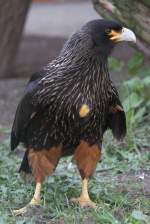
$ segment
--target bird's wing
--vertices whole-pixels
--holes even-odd
[[[109,104],[108,119],[107,127],[111,129],[114,136],[117,140],[120,140],[124,138],[126,134],[126,118],[124,110],[119,98],[118,92],[112,81],[111,80],[110,86],[111,84],[111,99]]]
[[[45,75],[41,72],[33,75],[27,84],[23,97],[18,106],[16,112],[14,122],[12,127],[11,136],[11,150],[14,150],[22,139],[24,134],[25,130],[30,123],[42,109],[40,105],[33,105],[33,97],[39,87],[39,80]]]
[[[109,109],[109,114],[108,125],[110,129],[111,129],[113,134],[115,138],[119,140],[125,137],[126,133],[126,118],[124,110],[119,99],[120,98],[116,98],[116,99],[115,103],[112,104]]]

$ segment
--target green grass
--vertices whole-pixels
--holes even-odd
[[[31,209],[24,217],[14,217],[12,210],[23,206],[29,202],[33,194],[34,188],[34,184],[24,183],[17,172],[21,160],[17,154],[10,152],[8,140],[0,144],[0,150],[1,154],[0,161],[0,224],[13,223],[21,224],[26,223],[56,223],[78,224],[86,223],[91,224],[95,223],[106,224],[149,224],[150,222],[149,216],[150,210],[150,192],[148,183],[147,183],[150,173],[150,168],[149,164],[150,158],[149,148],[150,130],[149,126],[144,125],[135,130],[135,135],[129,133],[126,139],[121,144],[112,139],[112,135],[108,132],[105,137],[103,148],[102,162],[98,164],[96,172],[90,182],[90,194],[92,199],[97,202],[98,206],[96,210],[92,209],[81,209],[77,206],[71,205],[68,199],[80,195],[81,183],[79,175],[75,165],[72,161],[70,157],[61,160],[56,171],[53,176],[48,178],[43,185],[42,196],[42,206],[34,211]],[[145,173],[145,179],[143,180],[138,178],[141,173]]]

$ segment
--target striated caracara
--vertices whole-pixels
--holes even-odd
[[[18,106],[13,124],[11,136],[11,149],[13,150],[18,146],[19,142],[23,143],[26,149],[19,171],[28,174],[32,173],[36,183],[35,193],[29,205],[36,205],[40,204],[40,195],[41,185],[45,177],[52,174],[62,156],[73,155],[80,173],[82,180],[82,192],[79,198],[73,199],[74,202],[78,202],[81,207],[89,206],[95,208],[95,203],[91,201],[88,192],[88,180],[95,170],[97,162],[100,160],[103,135],[107,129],[111,129],[115,138],[122,139],[126,133],[126,121],[125,114],[116,89],[110,78],[107,63],[107,58],[116,44],[121,41],[136,41],[134,33],[117,22],[100,19],[91,21],[86,24],[77,32],[68,39],[58,57],[51,62],[38,73],[33,75],[26,86],[24,94]],[[27,206],[14,212],[20,214],[26,211]]]

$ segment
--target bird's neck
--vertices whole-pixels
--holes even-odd
[[[103,98],[103,95],[107,95],[107,91],[108,92],[111,85],[111,82],[109,73],[108,69],[107,60],[98,56],[90,57],[86,64],[85,67],[83,65],[82,73],[81,73],[83,85],[85,89],[87,89],[91,92],[96,95],[102,96]]]
[[[63,57],[59,57],[55,60],[53,62],[50,66],[54,67],[54,72],[57,68],[56,77],[58,72],[60,73],[59,80],[62,80],[67,81],[67,85],[80,87],[84,92],[88,93],[89,91],[95,95],[97,91],[101,95],[105,94],[108,90],[111,84],[111,82],[108,70],[107,62],[107,58],[101,57],[98,55],[92,55],[87,52],[88,53],[77,57],[72,54],[60,55]]]
[[[86,63],[85,66],[85,73],[82,73],[83,76],[88,76],[89,78],[90,79],[98,83],[101,82],[99,83],[104,82],[102,83],[110,81],[110,78],[108,68],[107,59],[99,56],[93,56],[88,58]],[[84,66],[83,67],[84,69]]]
[[[84,82],[87,80],[90,82],[96,82],[100,84],[101,82],[105,83],[110,81],[110,77],[108,69],[107,57],[102,56],[102,57],[98,54],[92,55],[87,52],[88,53],[83,56],[84,55],[80,55],[77,57],[75,57],[74,54],[66,55],[61,58],[58,58],[60,59],[55,61],[60,65],[60,69],[64,67],[65,68],[67,68],[67,72],[64,76],[68,76],[68,80],[70,77],[72,80],[73,76],[74,78]]]

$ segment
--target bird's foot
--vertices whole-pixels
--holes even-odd
[[[16,210],[13,210],[14,215],[16,216],[23,215],[27,212],[28,206],[28,205],[24,207]]]
[[[20,209],[14,210],[13,211],[13,212],[15,216],[19,216],[23,215],[28,212],[28,210],[32,207],[41,205],[40,204],[40,199],[37,199],[33,198],[30,202],[29,204],[28,204],[24,207]]]
[[[96,203],[94,203],[94,202],[89,199],[91,198],[85,198],[81,196],[78,198],[72,198],[71,201],[73,203],[78,203],[79,204],[81,208],[96,208],[96,206],[97,208]]]
[[[34,197],[33,197],[29,204],[29,205],[33,206],[32,205],[34,206],[35,205],[40,205],[41,204],[41,200],[39,198],[37,199]]]

